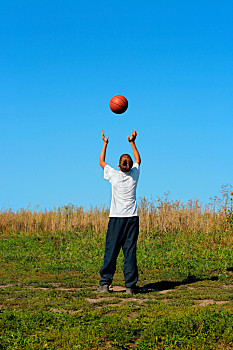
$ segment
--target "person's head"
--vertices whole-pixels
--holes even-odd
[[[119,166],[121,171],[124,172],[129,172],[131,169],[133,165],[133,161],[129,154],[124,154],[122,155],[121,156],[119,162]]]

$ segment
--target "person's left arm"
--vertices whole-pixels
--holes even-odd
[[[104,142],[104,144],[101,152],[100,157],[99,163],[102,168],[104,169],[107,164],[105,161],[106,154],[107,144],[108,146],[108,141],[109,137],[105,138],[103,129],[101,133],[102,134],[102,138]]]
[[[131,131],[132,136],[130,138],[128,135],[128,140],[130,143],[132,147],[134,156],[135,158],[135,163],[139,164],[140,166],[141,162],[141,158],[135,143],[135,140],[137,136],[137,133],[134,129],[134,132]]]

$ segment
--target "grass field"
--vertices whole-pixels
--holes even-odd
[[[219,205],[217,210],[210,207],[201,209],[197,202],[185,205],[160,200],[160,208],[143,199],[140,204],[141,231],[138,246],[139,285],[142,291],[134,296],[125,294],[122,269],[123,257],[121,252],[118,260],[117,271],[113,283],[113,292],[109,294],[98,294],[96,290],[99,278],[99,270],[102,265],[105,241],[105,224],[106,210],[93,210],[92,214],[73,207],[68,207],[59,213],[51,211],[46,212],[25,210],[15,213],[3,211],[0,216],[1,238],[0,328],[0,349],[233,349],[233,218],[230,197],[229,202]],[[65,227],[51,226],[51,216],[57,219],[59,215]],[[82,215],[83,224],[77,225],[78,215]],[[98,231],[99,224],[104,226]],[[66,225],[71,225],[69,231]]]

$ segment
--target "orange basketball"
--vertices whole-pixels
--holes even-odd
[[[117,114],[121,114],[125,112],[127,110],[128,106],[128,102],[126,98],[124,96],[120,95],[116,95],[112,97],[109,104],[111,111]]]

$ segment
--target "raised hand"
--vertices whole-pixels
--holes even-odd
[[[128,141],[130,142],[134,142],[136,138],[137,134],[137,133],[134,129],[134,133],[133,131],[131,131],[131,135],[133,136],[129,137],[128,135]]]
[[[104,131],[102,130],[101,132],[103,141],[106,143],[108,143],[108,141],[109,137],[106,138],[104,135]]]

